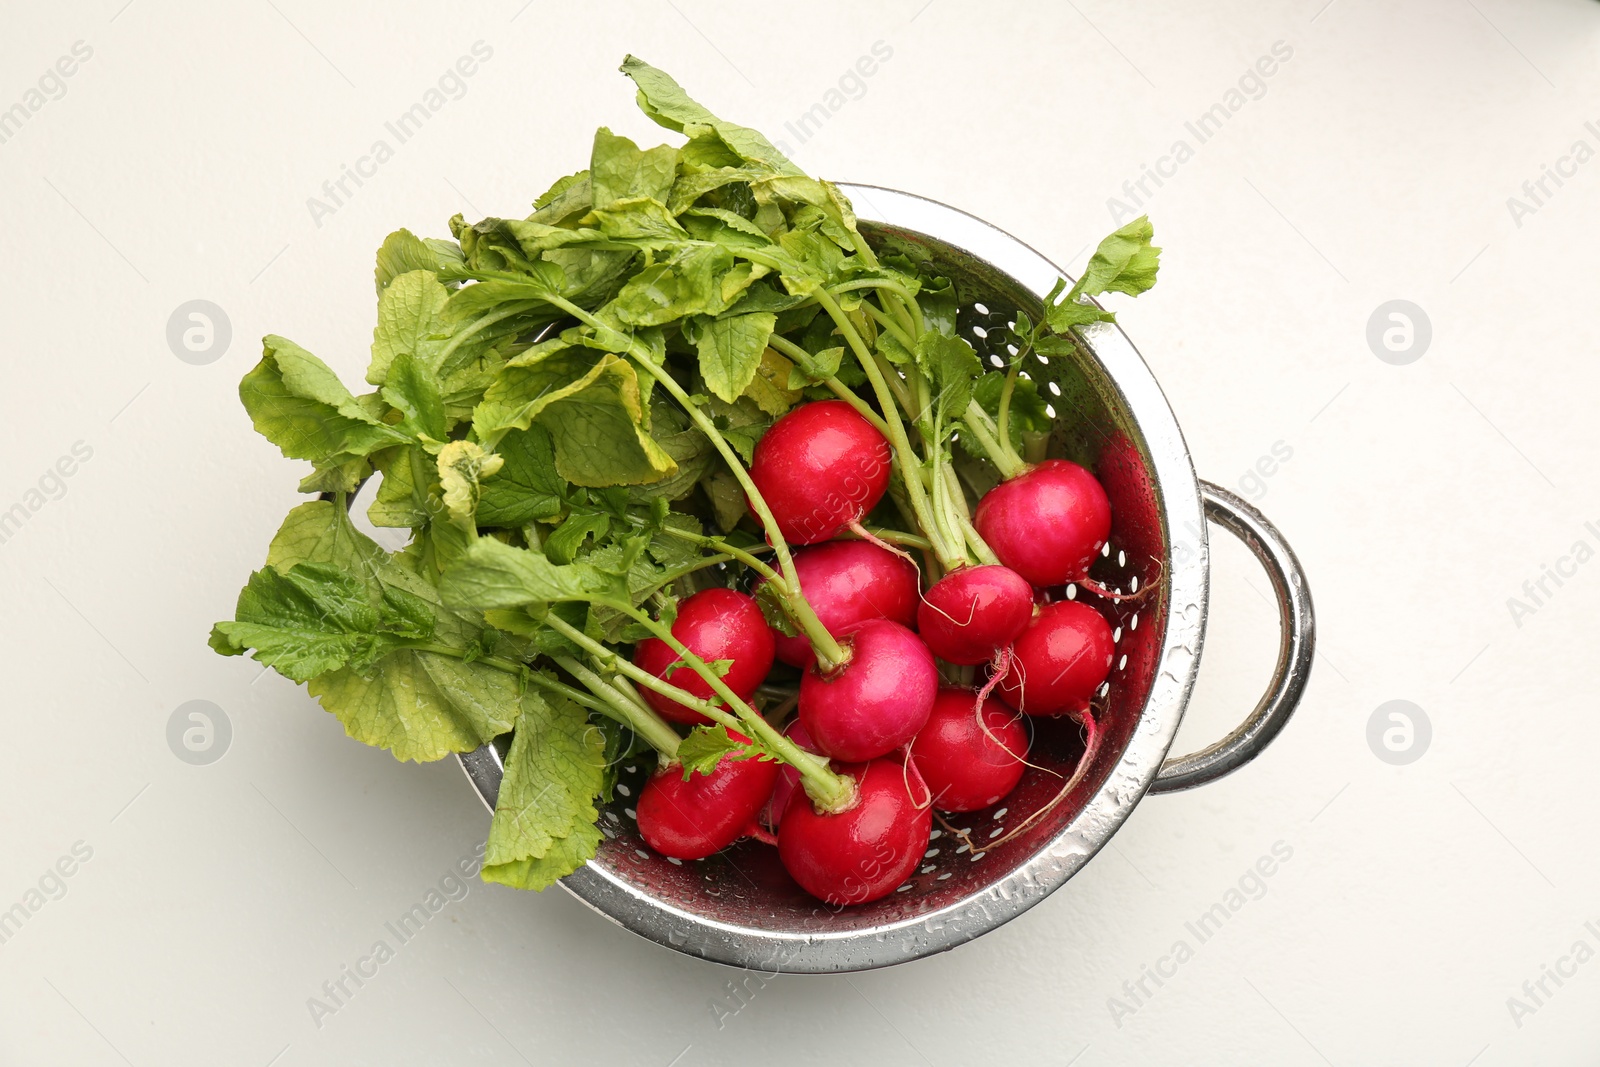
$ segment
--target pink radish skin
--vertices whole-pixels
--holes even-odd
[[[783,763],[779,769],[770,797],[762,811],[762,822],[774,832],[780,824],[789,804],[800,787],[800,773],[792,766]],[[816,754],[820,752],[802,724],[796,718],[781,732],[791,741],[805,751]],[[806,802],[802,793],[800,802]]]
[[[1108,676],[1114,652],[1113,631],[1102,615],[1091,606],[1077,601],[1061,601],[1043,606],[1013,645],[1010,669],[998,684],[997,693],[1007,705],[1037,717],[1085,712],[1093,695]]]
[[[821,751],[836,759],[859,762],[885,755],[911,740],[928,719],[938,687],[937,669],[925,644],[908,628],[887,620],[868,620],[846,631],[840,639],[852,656],[847,664],[824,676],[814,664],[802,678],[799,694],[799,719]]]
[[[1023,775],[1029,742],[1028,733],[1016,713],[992,698],[982,701],[983,727],[978,723],[977,692],[964,688],[943,688],[939,692],[928,722],[913,741],[911,751],[915,763],[934,799],[934,807],[947,812],[977,811],[997,803],[1017,785]]]
[[[694,773],[685,781],[682,766],[670,766],[654,773],[641,792],[636,809],[640,835],[650,847],[664,855],[685,860],[701,859],[726,847],[755,830],[755,818],[771,792],[781,764],[758,758],[735,760],[724,758],[710,774]],[[740,741],[748,740],[730,731]]]
[[[772,632],[753,597],[725,588],[710,588],[682,600],[670,631],[676,639],[709,664],[722,659],[733,661],[723,680],[734,693],[747,701],[770,671],[775,652]],[[697,697],[719,703],[708,682],[685,664],[667,674],[669,667],[681,659],[669,645],[657,638],[649,638],[638,643],[634,655],[634,664]],[[640,692],[650,706],[668,720],[691,725],[710,722],[705,716],[645,687]]]
[[[835,541],[808,547],[794,553],[793,560],[803,594],[828,632],[836,636],[852,625],[870,619],[885,618],[909,627],[916,622],[919,586],[918,570],[911,562],[867,541]],[[777,659],[804,670],[816,659],[807,637],[775,635]]]
[[[915,782],[908,788],[906,770],[897,759],[878,759],[865,764],[835,766],[836,771],[854,776],[859,794],[853,807],[836,814],[820,814],[800,797],[789,805],[778,832],[778,852],[783,865],[805,891],[833,906],[867,903],[890,894],[915,870],[927,847],[931,829],[931,810]]]
[[[919,634],[935,656],[957,665],[974,665],[992,661],[997,651],[1010,645],[1026,626],[1034,613],[1033,591],[1027,580],[1009,567],[991,565],[962,568],[949,573],[926,592],[916,614]]]
[[[805,545],[825,541],[875,507],[888,487],[892,455],[888,442],[877,429],[843,400],[806,403],[778,419],[756,445],[748,473],[771,511],[783,538],[792,545]]]
[[[993,488],[980,501],[974,513],[974,526],[1002,563],[1017,572],[1034,587],[1056,586],[1082,578],[1110,535],[1111,509],[1105,490],[1088,470],[1070,461],[1050,459]]]

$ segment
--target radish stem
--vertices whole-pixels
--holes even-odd
[[[799,771],[808,794],[824,810],[841,810],[853,800],[853,788],[847,776],[837,775],[828,768],[826,761],[801,749],[775,729],[727,686],[726,682],[697,655],[676,639],[668,628],[638,609],[616,604],[617,610],[623,610],[665,643],[702,677],[743,722],[739,729],[749,733]]]
[[[819,289],[818,300],[833,320],[856,355],[874,389],[888,425],[890,442],[894,446],[910,504],[919,526],[929,538],[935,553],[941,560],[947,558],[948,550],[939,535],[922,478],[920,463],[914,464],[916,453],[912,450],[893,398],[874,357],[837,304],[827,292]]]
[[[841,665],[849,657],[822,624],[811,607],[798,592],[800,585],[789,548],[779,529],[770,509],[740,459],[698,405],[694,403],[679,383],[629,336],[625,346],[635,364],[650,373],[674,398],[711,442],[741,485],[772,546],[791,593],[785,601],[795,619],[810,641],[820,663],[828,670]],[[616,331],[579,306],[553,293],[548,297],[550,302],[596,330],[615,335]]]

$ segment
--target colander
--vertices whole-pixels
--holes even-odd
[[[1032,360],[1027,368],[1056,420],[1047,453],[1083,464],[1097,474],[1110,496],[1114,517],[1111,541],[1089,576],[1104,586],[1143,596],[1122,601],[1090,598],[1106,612],[1117,637],[1113,669],[1100,701],[1106,739],[1088,773],[1065,801],[1029,823],[1054,797],[1082,751],[1081,729],[1068,720],[1031,720],[1035,735],[1029,768],[1018,788],[994,808],[937,822],[923,862],[897,892],[867,905],[835,909],[804,893],[783,871],[774,848],[747,841],[703,861],[685,863],[650,852],[638,835],[633,806],[654,761],[641,759],[622,766],[615,798],[599,815],[604,838],[593,860],[563,880],[566,889],[599,913],[637,934],[686,954],[768,973],[848,972],[896,964],[954,948],[1014,918],[1063,885],[1107,842],[1146,793],[1189,789],[1231,772],[1256,757],[1284,726],[1300,699],[1311,669],[1314,635],[1312,605],[1304,574],[1288,543],[1255,508],[1228,491],[1197,479],[1174,413],[1138,352],[1115,324],[1096,324],[1083,330],[1077,359]],[[954,283],[960,303],[958,328],[988,363],[1002,365],[1007,326],[1020,310],[1038,322],[1044,296],[1065,273],[1024,243],[964,212],[918,196],[878,187],[845,184],[862,232],[879,251],[902,253]],[[1243,540],[1267,571],[1277,598],[1281,632],[1279,653],[1268,691],[1238,729],[1201,752],[1165,759],[1194,685],[1208,616],[1208,518]],[[502,775],[502,751],[490,744],[459,758],[482,802],[493,811]],[[1086,595],[1070,586],[1058,595]]]

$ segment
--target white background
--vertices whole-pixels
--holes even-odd
[[[1517,225],[1506,201],[1581,138],[1599,150],[1600,21],[1594,0],[1327,0],[772,5],[684,0],[631,4],[316,4],[303,1],[8,3],[0,43],[0,109],[81,39],[94,54],[0,151],[6,349],[0,437],[0,511],[81,440],[94,454],[0,549],[0,647],[9,687],[0,711],[0,908],[10,907],[80,840],[94,854],[0,951],[0,1062],[8,1065],[673,1063],[1475,1065],[1583,1063],[1600,1041],[1600,962],[1591,961],[1515,1019],[1507,1001],[1600,926],[1594,653],[1600,564],[1588,563],[1519,621],[1506,602],[1600,523],[1594,471],[1600,161],[1589,162]],[[1281,440],[1293,455],[1253,493],[1298,549],[1315,591],[1320,651],[1307,703],[1260,763],[1203,790],[1145,800],[1111,846],[1064,889],[1019,920],[951,954],[870,974],[775,979],[728,1018],[730,971],[674,954],[613,927],[558,890],[537,897],[475,883],[319,1028],[305,1003],[486,834],[487,817],[452,762],[418,768],[355,744],[300,689],[204,645],[295,495],[300,470],[252,432],[234,391],[264,332],[287,334],[357,383],[371,342],[373,249],[395,227],[442,235],[450,214],[519,216],[554,178],[584,166],[595,125],[656,142],[616,65],[629,50],[674,73],[713,110],[768,131],[816,174],[913,190],[987,217],[1073,269],[1113,222],[1107,205],[1280,40],[1293,57],[1146,202],[1165,252],[1160,286],[1121,314],[1172,401],[1202,474],[1231,487]],[[1277,633],[1260,572],[1219,535],[1204,675],[1179,747],[1217,737],[1252,704],[1269,670]],[[480,39],[494,50],[467,87],[319,226],[306,203]],[[1278,841],[1293,859],[1162,987],[1117,1020],[1108,1001],[1157,960]],[[232,724],[231,748],[209,767],[181,763],[165,740],[172,710],[194,698],[216,702]],[[1381,762],[1367,744],[1368,717],[1392,699],[1415,701],[1433,723],[1432,746],[1404,768]],[[180,362],[164,339],[169,314],[196,297],[226,310],[233,344],[210,366]],[[1420,361],[1380,362],[1365,339],[1373,309],[1397,297],[1424,308],[1434,336]],[[806,144],[783,131],[880,40],[893,54]]]

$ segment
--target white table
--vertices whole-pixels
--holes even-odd
[[[230,5],[104,0],[90,5],[12,5],[0,43],[0,114],[6,344],[1,453],[0,636],[9,688],[0,713],[0,909],[23,905],[0,949],[0,1062],[17,1065],[672,1063],[1081,1064],[1562,1064],[1582,1062],[1600,1037],[1600,870],[1589,776],[1600,741],[1593,676],[1600,539],[1595,403],[1599,388],[1600,5],[1590,0],[1333,0],[964,5],[952,0],[789,7],[780,21],[740,3],[545,5],[499,0],[461,16],[416,1],[331,12],[300,0]],[[944,957],[852,977],[780,978],[734,1001],[730,971],[673,954],[612,927],[557,890],[537,897],[473,882],[359,986],[343,975],[484,836],[487,818],[453,763],[416,768],[356,745],[299,689],[204,646],[295,494],[299,470],[253,433],[234,392],[263,332],[289,335],[358,382],[371,336],[373,248],[394,227],[440,235],[451,213],[518,215],[551,180],[582,165],[594,126],[654,138],[615,65],[630,50],[673,72],[717,111],[769,131],[817,174],[911,189],[983,215],[1075,269],[1121,202],[1152,215],[1165,252],[1161,285],[1121,316],[1173,401],[1202,474],[1256,498],[1297,547],[1315,590],[1321,651],[1306,706],[1259,764],[1201,791],[1147,800],[1102,855],[1064,890],[1012,924]],[[1220,536],[1204,675],[1179,747],[1218,737],[1253,701],[1269,670],[1276,629],[1254,564]],[[232,730],[223,759],[205,766],[175,759],[165,731],[176,708],[195,699],[221,707]],[[213,363],[180,361],[165,338],[175,308],[201,298],[223,309],[232,341]],[[1429,747],[1405,766],[1377,758],[1367,723],[1388,700],[1413,701],[1432,723]],[[1432,330],[1428,348],[1385,355],[1368,346],[1368,318],[1392,299],[1420,307]],[[1204,943],[1189,928],[1244,878],[1246,896]],[[307,1001],[343,978],[337,1011],[312,1013]],[[1276,848],[1273,876],[1247,877]]]

